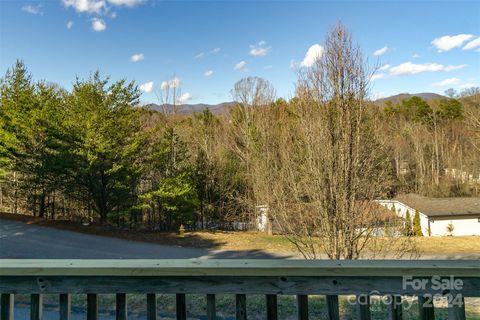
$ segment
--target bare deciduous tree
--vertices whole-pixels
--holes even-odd
[[[241,160],[247,186],[247,191],[241,195],[246,207],[250,209],[245,214],[246,218],[251,221],[254,216],[254,206],[257,204],[255,199],[256,189],[255,183],[259,181],[258,179],[253,179],[255,168],[252,163],[256,146],[255,146],[258,134],[257,129],[259,122],[254,118],[255,114],[259,113],[261,108],[265,108],[275,100],[276,93],[274,88],[268,81],[258,77],[247,77],[236,82],[231,93],[234,100],[238,104],[230,113],[230,122],[232,126],[230,132],[231,145],[232,150]]]
[[[155,92],[158,101],[162,107],[162,111],[165,116],[177,114],[178,110],[179,99],[181,95],[181,80],[174,75],[172,79],[163,81],[160,86]]]
[[[306,258],[318,258],[321,251],[332,259],[356,259],[367,252],[376,255],[382,252],[388,242],[390,254],[395,252],[390,239],[400,239],[400,233],[393,231],[385,232],[385,223],[395,221],[394,217],[387,217],[373,200],[383,195],[386,190],[388,175],[390,168],[382,146],[375,137],[373,121],[366,112],[369,76],[366,63],[359,48],[353,44],[350,34],[342,24],[337,24],[327,36],[323,55],[314,65],[301,73],[297,93],[299,102],[293,127],[286,132],[286,142],[278,153],[282,163],[276,175],[276,182],[272,187],[271,205],[279,226]],[[397,251],[401,256],[406,250],[407,244],[398,244]],[[374,237],[381,228],[384,237]],[[395,228],[400,224],[390,223],[388,228]]]

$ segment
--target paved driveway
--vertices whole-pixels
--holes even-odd
[[[0,259],[90,259],[172,259],[195,258],[272,258],[287,258],[286,256],[274,255],[261,251],[224,251],[181,247],[170,245],[161,245],[79,233],[36,225],[29,225],[22,222],[4,219],[0,219]]]

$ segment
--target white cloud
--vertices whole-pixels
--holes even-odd
[[[212,54],[216,54],[216,53],[220,52],[221,48],[217,48],[219,47],[215,48],[211,51]]]
[[[380,79],[385,77],[385,74],[383,73],[375,73],[377,74],[373,74],[370,78],[371,81],[376,81],[374,80]]]
[[[117,6],[122,6],[133,7],[143,2],[145,0],[106,0],[111,4]]]
[[[234,70],[243,70],[245,68],[246,64],[246,62],[242,60],[243,61],[241,61],[234,66]]]
[[[460,83],[458,82],[461,80],[457,78],[450,78],[437,82],[433,83],[432,86],[439,87],[449,86]]]
[[[460,65],[449,65],[444,68],[444,70],[448,72],[451,71],[461,69],[467,66],[467,64],[462,64]]]
[[[452,49],[460,46],[466,41],[467,41],[473,37],[473,35],[469,34],[457,34],[459,35],[451,36],[444,36],[437,38],[433,39],[431,43],[432,44],[437,48],[438,52],[442,52],[451,50]]]
[[[455,65],[451,65],[445,66],[441,64],[434,63],[416,64],[410,62],[406,62],[399,65],[390,68],[390,74],[395,76],[402,75],[411,75],[419,73],[428,72],[435,72],[444,71],[449,72],[455,70],[461,69],[467,66],[467,64]]]
[[[412,58],[419,58],[420,56],[420,55],[416,53],[412,55]]]
[[[161,89],[164,89],[177,88],[181,85],[181,81],[179,78],[175,77],[172,79],[167,81],[163,81],[161,84]]]
[[[263,69],[268,70],[268,69],[272,69],[274,67],[271,65],[267,65],[266,67],[265,65]]]
[[[124,6],[129,7],[133,7],[144,2],[144,0],[61,0],[66,8],[72,7],[75,10],[80,13],[99,14],[107,14],[113,7]],[[111,18],[115,18],[117,13],[113,12],[110,15]]]
[[[199,59],[205,56],[205,53],[203,52],[201,52],[194,56],[195,59]]]
[[[99,14],[103,11],[106,10],[106,2],[103,0],[62,0],[63,3],[65,7],[69,8],[70,7],[74,8],[77,12],[84,13],[82,12]]]
[[[140,90],[145,93],[150,93],[152,92],[154,87],[154,83],[153,81],[149,81],[149,82],[144,83],[139,86]]]
[[[385,47],[379,49],[375,51],[374,51],[373,55],[376,56],[382,56],[384,54],[388,51],[388,47],[387,46],[383,46]]]
[[[143,53],[136,53],[138,54],[133,54],[130,59],[132,62],[136,62],[140,61],[144,59],[144,57]]]
[[[178,96],[177,103],[179,104],[183,104],[187,102],[192,99],[192,98],[191,94],[187,92],[187,93],[182,94],[179,98]]]
[[[258,57],[267,55],[271,48],[270,46],[266,47],[266,42],[262,40],[256,45],[250,45],[250,55]]]
[[[431,72],[442,71],[444,68],[444,66],[440,64],[434,63],[419,64],[415,64],[411,62],[406,62],[397,66],[391,67],[390,70],[390,74],[395,76],[400,75],[411,75],[424,72]]]
[[[214,71],[213,73],[213,70],[207,70],[204,74],[205,77],[209,77],[209,76],[213,75]]]
[[[43,6],[40,4],[36,5],[25,5],[21,7],[21,10],[30,14],[37,15],[43,15],[43,11],[41,9]]]
[[[324,48],[318,44],[313,44],[308,50],[303,60],[300,65],[303,67],[311,67],[316,61],[320,59],[324,51]]]
[[[71,29],[73,26],[73,21],[68,21],[66,25],[67,29]]]
[[[392,66],[389,64],[385,64],[378,69],[379,71],[383,71],[387,70]]]
[[[463,50],[469,50],[480,46],[480,37],[477,38],[467,43],[462,49]]]
[[[96,18],[92,18],[92,29],[95,31],[100,32],[105,30],[106,28],[106,24],[104,20],[102,19]]]

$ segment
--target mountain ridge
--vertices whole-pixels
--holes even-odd
[[[226,109],[230,108],[236,104],[235,102],[231,101],[217,104],[208,104],[204,103],[192,104],[182,104],[174,106],[173,104],[160,104],[150,103],[141,106],[147,109],[161,112],[166,111],[171,113],[175,107],[178,113],[183,114],[189,114],[197,112],[201,112],[206,108],[210,110],[213,114],[219,114],[223,113]],[[408,93],[402,93],[378,99],[373,102],[379,103],[383,103],[389,101],[394,103],[398,103],[403,100],[408,99],[414,96],[418,96],[425,100],[429,101],[430,100],[443,99],[448,98],[442,95],[430,92],[424,92],[420,93],[416,93],[412,94]]]
[[[142,107],[151,110],[162,112],[164,111],[171,112],[176,108],[178,113],[183,114],[188,114],[197,112],[201,112],[206,108],[210,110],[214,114],[219,114],[225,111],[225,109],[232,107],[236,103],[232,101],[230,102],[225,102],[217,104],[207,104],[203,103],[193,104],[182,104],[178,105],[168,104],[157,104],[153,103],[142,105]]]
[[[430,101],[428,100],[446,99],[447,97],[436,93],[428,92],[423,92],[421,93],[413,93],[415,94],[407,93],[402,93],[382,98],[375,100],[375,102],[384,102],[391,101],[395,103],[397,103],[403,100],[408,99],[412,97],[417,96],[425,100]]]

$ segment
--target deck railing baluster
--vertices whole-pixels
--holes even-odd
[[[448,320],[464,320],[466,319],[465,310],[465,304],[464,297],[462,296],[453,296],[452,298],[448,297],[452,301],[449,301],[448,312]]]
[[[185,294],[176,294],[176,319],[179,320],[186,320],[186,298]]]
[[[267,318],[267,320],[276,320],[278,319],[278,315],[277,306],[278,305],[277,300],[277,295],[266,295]]]
[[[31,294],[31,306],[30,319],[33,320],[42,320],[43,318],[43,298],[41,294]]]
[[[59,319],[62,320],[70,320],[71,304],[71,298],[70,294],[60,294],[59,297]]]
[[[246,298],[246,295],[244,294],[236,294],[236,320],[246,320],[247,318]]]
[[[1,295],[1,300],[0,305],[1,303],[1,309],[0,320],[13,320],[14,318],[14,295],[12,294],[4,293],[2,294]]]
[[[117,293],[116,296],[116,320],[127,320],[127,305],[126,294],[124,293]]]
[[[430,296],[418,296],[419,317],[420,320],[435,320],[434,311],[433,298]]]
[[[91,293],[87,294],[87,320],[98,320],[98,295],[96,294]]]
[[[157,309],[156,294],[154,293],[150,293],[148,294],[147,295],[147,320],[157,320]]]
[[[297,295],[297,314],[298,320],[308,320],[309,316],[308,303],[308,295]]]
[[[369,320],[371,319],[370,308],[370,296],[366,295],[360,295],[356,297],[358,298],[357,299],[359,316],[360,320]]]
[[[392,320],[402,320],[403,316],[402,300],[401,296],[395,295],[390,296],[391,302],[389,308],[389,319]]]
[[[336,295],[327,295],[326,298],[327,309],[328,317],[329,320],[339,320],[339,309],[338,296]]]
[[[216,311],[215,294],[207,294],[207,319],[210,320],[216,320]]]

